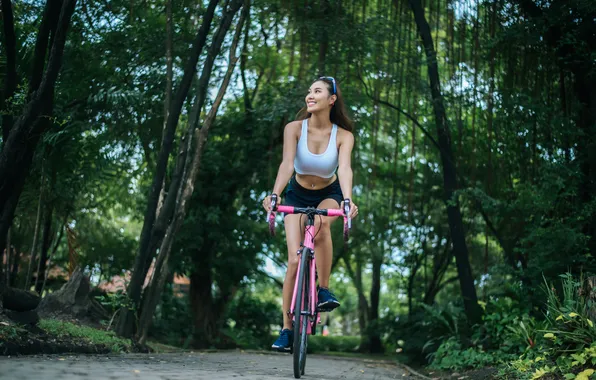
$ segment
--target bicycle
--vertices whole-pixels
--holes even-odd
[[[347,241],[351,227],[350,210],[350,200],[344,200],[344,209],[319,209],[312,207],[297,207],[282,205],[277,205],[277,195],[273,194],[271,200],[272,211],[268,213],[267,218],[271,235],[275,235],[275,215],[276,211],[288,214],[305,214],[307,218],[305,229],[304,239],[300,249],[297,253],[300,257],[289,313],[293,321],[294,331],[294,340],[292,349],[293,357],[293,368],[295,378],[300,378],[305,372],[305,366],[307,351],[307,336],[316,334],[316,325],[320,322],[319,313],[327,310],[317,310],[316,306],[318,302],[316,288],[317,275],[316,270],[316,263],[314,259],[315,249],[314,241],[315,231],[315,216],[344,216],[344,241]]]

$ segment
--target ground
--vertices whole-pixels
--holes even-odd
[[[152,354],[75,355],[42,355],[15,357],[0,357],[0,379],[49,379],[53,380],[94,379],[124,380],[128,379],[159,380],[173,379],[214,380],[234,379],[259,380],[293,378],[292,356],[288,354],[262,353],[235,351],[215,352]],[[368,380],[416,378],[405,369],[389,362],[357,359],[335,358],[317,355],[308,355],[304,378],[321,380],[350,379]]]

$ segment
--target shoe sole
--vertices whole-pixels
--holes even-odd
[[[334,302],[330,301],[325,303],[317,305],[317,311],[320,312],[327,312],[331,311],[340,306],[340,303],[338,302]]]
[[[287,348],[279,346],[273,346],[271,347],[273,351],[281,352],[286,353],[290,353],[291,351],[291,347],[287,347]]]

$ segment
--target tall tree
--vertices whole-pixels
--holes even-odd
[[[184,73],[171,103],[167,121],[163,136],[150,192],[147,202],[139,244],[139,249],[134,265],[130,282],[127,288],[127,294],[131,301],[133,308],[125,307],[121,308],[116,330],[119,335],[130,337],[134,335],[135,319],[135,312],[139,307],[141,298],[142,286],[145,280],[153,254],[150,249],[150,244],[153,232],[158,202],[163,185],[170,154],[173,148],[173,141],[183,106],[186,99],[197,69],[197,63],[204,47],[211,27],[211,23],[218,3],[218,0],[211,0],[203,16],[201,25],[194,40],[185,66]]]
[[[248,13],[248,2],[244,0],[236,0],[231,2],[222,19],[209,52],[210,59],[205,66],[201,76],[199,90],[203,84],[203,95],[197,96],[196,102],[202,102],[204,98],[213,63],[235,15],[244,1],[245,9],[238,23],[235,35],[230,50],[230,58],[227,70],[214,103],[204,123],[200,129],[194,127],[198,121],[198,112],[196,118],[191,118],[188,129],[193,132],[192,138],[195,142],[195,150],[188,149],[185,155],[183,179],[178,189],[170,189],[170,193],[177,193],[176,203],[172,220],[169,222],[166,234],[161,244],[153,275],[148,290],[144,296],[139,323],[138,342],[145,345],[148,335],[148,331],[156,307],[170,270],[168,263],[174,240],[185,218],[189,205],[190,198],[193,194],[196,180],[200,166],[203,151],[210,128],[213,123],[228,86],[237,60],[236,49],[242,30],[244,21]],[[202,105],[196,108],[201,109]]]
[[[425,16],[420,0],[408,0],[410,4],[422,43],[425,51],[428,75],[438,139],[440,148],[443,171],[444,195],[453,247],[464,305],[469,323],[473,324],[481,321],[482,311],[477,302],[477,296],[471,269],[462,218],[458,199],[455,193],[458,187],[454,158],[452,151],[448,121],[441,90],[437,57],[429,24]]]
[[[0,246],[5,247],[7,233],[12,223],[14,215],[33,157],[38,142],[50,126],[50,116],[52,112],[55,86],[61,67],[68,31],[75,8],[76,0],[48,0],[44,12],[38,35],[32,75],[29,84],[30,93],[27,103],[9,131],[0,151]],[[6,45],[15,44],[15,40],[8,42],[14,35],[5,35]],[[49,49],[49,58],[46,53]]]

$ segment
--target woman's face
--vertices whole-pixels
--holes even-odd
[[[320,81],[316,81],[311,85],[305,98],[307,108],[307,112],[312,113],[324,110],[328,110],[333,104],[336,101],[337,97],[336,95],[331,95],[329,91],[327,83]]]

